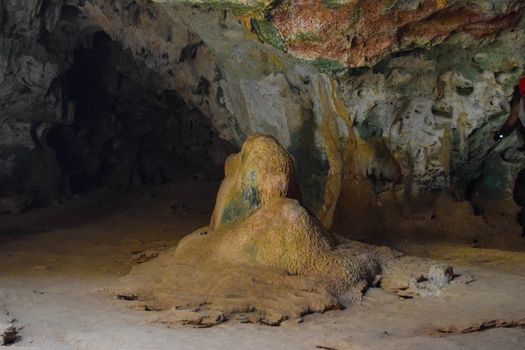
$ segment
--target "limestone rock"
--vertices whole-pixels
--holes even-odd
[[[227,160],[225,166],[225,178],[221,184],[211,222],[210,227],[216,229],[247,217],[254,211],[272,201],[280,198],[293,197],[299,198],[298,188],[295,183],[294,169],[293,162],[282,147],[272,138],[261,136],[252,136],[247,139],[240,153],[230,156]],[[272,158],[272,162],[268,162],[269,154]]]
[[[4,305],[0,304],[0,346],[9,346],[15,343],[21,339],[20,333],[21,327],[17,323],[15,319],[6,311]]]
[[[469,199],[475,195],[510,200],[515,179],[525,160],[518,155],[520,142],[515,134],[498,145],[491,142],[491,134],[507,116],[512,88],[521,74],[525,43],[522,0],[468,2],[452,0],[346,1],[194,0],[153,2],[144,0],[118,1],[31,0],[24,2],[9,0],[0,5],[0,197],[8,198],[18,194],[33,194],[42,204],[100,186],[126,186],[187,178],[211,179],[220,177],[218,170],[226,156],[255,133],[271,135],[291,154],[303,205],[328,229],[338,206],[345,206],[356,182],[370,187],[372,201],[401,191],[412,197],[450,189],[458,199]],[[101,66],[93,67],[86,63],[98,61],[80,58],[78,52],[103,58]],[[112,107],[87,113],[98,100]],[[83,104],[79,96],[91,96]]]
[[[2,39],[4,43],[0,56],[0,111],[6,122],[0,124],[0,135],[5,129],[9,136],[0,140],[0,197],[18,193],[40,193],[42,197],[67,196],[69,191],[78,192],[80,188],[131,185],[191,177],[180,169],[185,166],[194,168],[194,173],[202,173],[201,166],[210,166],[212,162],[196,165],[197,159],[210,160],[220,166],[231,150],[231,143],[238,147],[253,133],[271,134],[293,155],[305,206],[329,228],[339,193],[343,154],[347,146],[350,120],[348,112],[337,96],[337,84],[311,66],[258,41],[229,10],[224,12],[221,6],[208,8],[178,4],[134,0],[125,6],[117,2],[53,0],[43,9],[41,2],[33,1],[24,5],[24,10],[16,0],[5,3]],[[98,105],[96,101],[105,100],[114,107],[86,114],[86,110]],[[272,1],[242,3],[238,5],[261,9],[271,6]],[[97,60],[80,60],[79,51],[100,56]],[[88,63],[102,61],[104,65],[93,67]],[[215,131],[220,138],[205,139]],[[92,72],[84,77],[77,72]],[[81,95],[88,103],[76,100]],[[40,33],[45,33],[45,40],[39,38]],[[34,180],[32,174],[41,174]]]
[[[503,30],[514,27],[520,20],[525,7],[522,3],[510,0],[502,1],[489,0],[470,3],[454,0],[435,1],[431,0],[415,1],[411,0],[389,1],[331,1],[315,0],[313,1],[288,1],[278,2],[270,12],[270,24],[276,27],[275,33],[281,37],[283,48],[294,55],[311,60],[331,60],[347,66],[372,66],[390,53],[420,47],[427,47],[437,45],[450,38],[464,36],[469,40],[478,40],[495,35]]]
[[[206,312],[201,308],[195,308],[191,310],[178,310],[174,308],[167,311],[159,313],[159,315],[156,315],[153,321],[156,322],[171,325],[181,324],[184,325],[189,325],[200,328],[210,327],[222,323],[224,320],[224,316],[222,312],[213,311],[211,312]]]
[[[355,109],[355,123],[358,134],[370,148],[377,139],[382,139],[387,150],[399,165],[406,192],[415,196],[435,191],[452,188],[458,198],[464,199],[476,191],[493,198],[510,198],[518,170],[525,165],[520,157],[512,156],[522,143],[513,135],[499,144],[492,141],[492,134],[503,122],[508,115],[510,96],[521,72],[517,63],[508,65],[502,62],[516,62],[525,54],[523,50],[515,50],[505,44],[509,42],[525,43],[525,35],[510,31],[502,34],[499,39],[482,47],[459,48],[452,45],[443,45],[427,51],[412,52],[400,57],[393,57],[383,62],[380,69],[366,71],[346,78],[340,82],[343,100]],[[375,165],[369,173],[381,173],[387,162],[383,161]],[[485,61],[473,61],[472,58],[481,55],[487,57]],[[491,64],[492,59],[503,63],[497,66]],[[456,58],[454,62],[447,60],[452,53]],[[386,152],[373,151],[382,154]]]
[[[207,92],[205,78],[180,88],[180,94],[175,91],[180,77],[173,74],[184,70],[171,66],[181,58],[184,47],[193,45],[193,37],[156,4],[146,1],[131,1],[125,5],[115,2],[53,0],[49,1],[3,1],[0,12],[0,38],[2,45],[0,56],[0,197],[8,198],[20,194],[38,197],[39,206],[67,196],[72,192],[80,192],[101,186],[125,186],[186,178],[202,172],[199,177],[207,180],[218,177],[224,160],[233,148],[227,141],[219,139],[207,117],[186,105],[181,96],[192,91],[201,96]]]
[[[162,254],[156,259],[134,267],[132,273],[124,279],[127,291],[118,293],[138,296],[151,309],[185,309],[206,303],[206,311],[218,311],[224,313],[226,319],[233,314],[249,314],[248,320],[272,324],[291,318],[298,318],[309,312],[319,312],[340,307],[337,298],[357,285],[359,289],[375,280],[385,262],[394,258],[395,254],[387,249],[373,247],[337,238],[330,233],[295,200],[287,198],[293,181],[293,163],[286,151],[271,137],[257,135],[249,138],[240,152],[229,159],[226,165],[226,177],[219,191],[211,225],[197,230],[182,240],[177,247]]]
[[[454,278],[454,274],[452,266],[445,264],[439,264],[437,265],[432,265],[429,270],[428,275],[428,281],[437,288],[442,288],[448,285],[450,281]]]

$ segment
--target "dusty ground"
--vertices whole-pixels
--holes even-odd
[[[170,328],[150,322],[153,312],[132,310],[127,302],[109,297],[104,289],[115,284],[139,260],[147,259],[154,252],[176,244],[184,235],[208,223],[218,184],[206,185],[194,183],[162,186],[154,188],[138,188],[130,192],[102,191],[77,198],[71,202],[52,208],[31,211],[17,216],[0,215],[0,307],[20,328],[20,339],[11,348],[52,349],[355,349],[525,349],[525,255],[520,249],[508,250],[442,241],[426,242],[406,240],[388,242],[409,254],[449,261],[459,275],[471,274],[473,282],[453,284],[435,297],[402,299],[375,288],[369,290],[360,304],[355,304],[346,310],[306,316],[302,321],[287,321],[280,328],[231,321],[213,328],[199,329],[180,326]]]

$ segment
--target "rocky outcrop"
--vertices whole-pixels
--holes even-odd
[[[510,97],[513,88],[523,71],[523,58],[525,54],[524,20],[525,3],[517,1],[483,1],[475,2],[453,1],[286,1],[267,4],[262,15],[250,12],[242,16],[250,18],[249,27],[263,40],[295,56],[307,59],[322,70],[336,73],[342,92],[342,98],[355,118],[355,127],[365,142],[360,151],[371,154],[363,169],[376,183],[395,183],[401,174],[410,194],[419,194],[452,187],[459,198],[470,197],[477,181],[479,190],[500,198],[509,197],[517,170],[523,166],[523,159],[512,145],[520,145],[514,138],[499,146],[490,142],[491,134],[508,114]],[[502,169],[501,176],[495,172],[498,167]],[[399,163],[399,171],[392,161]]]
[[[359,1],[351,0],[335,1],[314,0],[310,1],[299,1],[259,2],[259,6],[265,8],[265,19],[254,17],[255,21],[261,20],[266,23],[255,27],[262,33],[293,55],[311,60],[334,60],[345,66],[373,66],[392,52],[409,51],[417,48],[434,46],[452,38],[467,37],[478,42],[483,39],[499,34],[503,30],[516,27],[521,18],[525,6],[521,1],[511,0],[500,1],[486,0],[471,2],[456,0],[427,0]]]
[[[412,197],[449,188],[458,199],[470,199],[475,196],[497,199],[511,199],[517,172],[525,166],[523,154],[518,149],[522,142],[514,135],[498,145],[492,141],[492,133],[508,117],[510,96],[520,76],[524,74],[525,41],[523,16],[525,5],[518,1],[484,1],[474,2],[452,1],[318,1],[282,1],[267,6],[263,16],[251,13],[244,15],[251,18],[249,27],[263,40],[295,56],[309,60],[320,69],[333,73],[340,86],[342,99],[351,112],[355,129],[358,133],[358,161],[346,166],[354,174],[359,173],[370,180],[373,192],[379,193],[397,187]],[[353,183],[352,174],[347,174],[343,184]]]
[[[340,190],[343,167],[343,157],[354,132],[349,129],[350,119],[348,111],[338,96],[336,82],[307,63],[298,60],[269,45],[260,44],[254,35],[246,31],[233,12],[217,10],[213,8],[175,7],[170,3],[162,6],[177,21],[181,21],[203,41],[190,63],[190,68],[183,68],[181,75],[187,70],[193,73],[194,81],[200,80],[199,76],[210,82],[208,95],[199,100],[191,102],[211,118],[223,137],[239,145],[250,135],[256,133],[272,135],[290,152],[295,162],[298,182],[303,198],[303,204],[328,227],[332,224],[332,220]],[[189,101],[192,96],[184,95]]]

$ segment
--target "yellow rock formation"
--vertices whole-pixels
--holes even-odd
[[[182,240],[178,246],[150,262],[137,266],[125,280],[131,286],[144,286],[139,288],[133,287],[129,294],[137,295],[151,309],[170,310],[158,317],[161,322],[197,323],[203,326],[220,322],[234,315],[244,314],[249,320],[277,324],[288,318],[299,317],[308,312],[318,312],[338,307],[338,297],[358,285],[369,283],[380,273],[385,257],[391,258],[393,253],[383,248],[373,248],[356,242],[344,241],[325,230],[318,220],[307,212],[296,199],[287,198],[294,193],[293,163],[286,151],[272,137],[256,135],[248,138],[240,152],[230,157],[225,166],[225,178],[220,188],[210,226],[199,229]]]

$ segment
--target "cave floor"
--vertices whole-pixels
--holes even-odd
[[[0,216],[0,305],[20,329],[20,338],[11,348],[46,349],[343,349],[510,349],[525,349],[525,253],[520,249],[477,248],[467,244],[438,241],[391,241],[387,243],[408,254],[445,261],[453,265],[456,274],[473,276],[473,281],[444,288],[439,296],[403,299],[376,288],[369,289],[361,301],[344,310],[304,316],[302,320],[288,320],[278,327],[241,323],[233,320],[212,328],[200,329],[182,326],[167,327],[149,322],[152,313],[130,309],[123,301],[110,297],[106,291],[139,260],[145,259],[167,247],[175,245],[182,237],[197,228],[206,225],[210,217],[218,184],[181,183],[152,187],[138,187],[131,190],[104,190],[81,196],[54,207],[34,210],[22,214]]]

